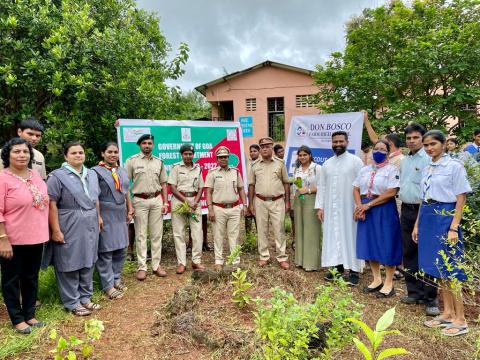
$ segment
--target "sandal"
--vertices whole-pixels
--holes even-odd
[[[438,316],[430,320],[424,322],[424,325],[427,327],[431,328],[444,327],[448,327],[452,325],[452,321],[450,320],[445,319],[440,316]]]
[[[109,298],[111,300],[121,299],[123,296],[123,292],[115,288],[111,288],[109,292],[106,292],[106,294]],[[93,304],[96,305],[98,304]]]
[[[97,304],[95,303],[91,302],[87,304],[82,304],[82,306],[86,309],[90,311],[96,311],[101,309],[103,307],[99,304]]]
[[[461,325],[450,324],[441,331],[442,335],[443,335],[451,337],[457,336],[468,333],[469,332],[468,325],[465,324]],[[451,333],[446,331],[451,330],[449,329],[454,329],[458,331]]]
[[[122,292],[127,290],[128,289],[126,285],[122,282],[120,281],[114,284],[114,288],[115,288],[120,291],[122,291]]]
[[[84,306],[80,306],[76,308],[72,310],[71,309],[71,313],[75,315],[76,316],[87,316],[91,314],[91,311],[84,307]]]

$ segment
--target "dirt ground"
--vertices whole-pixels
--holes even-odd
[[[132,273],[124,279],[129,288],[122,299],[111,301],[105,298],[101,302],[104,308],[93,316],[105,322],[105,330],[100,340],[95,343],[94,359],[103,359],[248,359],[255,346],[253,303],[245,310],[238,310],[231,301],[231,286],[228,282],[199,284],[196,289],[194,320],[198,331],[193,335],[171,319],[169,304],[175,292],[191,284],[191,268],[181,276],[175,274],[174,249],[166,247],[162,262],[168,273],[167,278],[159,278],[150,274],[145,282],[138,282]],[[425,360],[440,359],[468,360],[473,358],[475,342],[479,334],[475,321],[478,317],[478,306],[467,307],[470,334],[456,338],[444,338],[438,331],[427,329],[421,325],[425,319],[423,307],[399,304],[400,297],[405,293],[403,281],[396,282],[397,295],[393,298],[380,301],[361,292],[362,287],[371,282],[368,271],[362,276],[360,286],[352,289],[355,300],[364,305],[363,318],[371,327],[388,308],[396,306],[397,314],[392,328],[400,330],[404,336],[392,336],[386,341],[385,346],[404,347],[413,355],[396,358]],[[274,263],[263,269],[257,267],[255,254],[242,255],[242,262],[249,271],[249,279],[253,284],[251,291],[252,296],[269,297],[271,287],[278,286],[294,293],[299,300],[311,300],[316,286],[324,283],[324,271],[308,273],[294,267],[287,271],[282,270]],[[46,332],[40,344],[31,350],[14,357],[20,359],[50,359],[49,350],[56,346]],[[61,324],[58,331],[65,336],[81,335],[84,318],[74,318]],[[354,346],[347,346],[336,358],[341,359],[361,359]],[[213,252],[206,252],[203,261],[209,267],[213,266]]]

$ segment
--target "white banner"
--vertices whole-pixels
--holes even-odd
[[[290,177],[293,173],[297,156],[297,150],[301,145],[305,145],[311,148],[314,161],[319,164],[323,164],[326,160],[334,155],[332,148],[331,141],[332,133],[339,131],[344,131],[348,133],[349,141],[347,152],[348,151],[356,155],[360,155],[362,138],[363,122],[363,112],[354,112],[350,113],[342,113],[311,115],[293,116],[291,122],[286,144],[285,155],[286,165]]]

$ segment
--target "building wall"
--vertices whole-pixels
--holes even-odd
[[[234,101],[234,117],[237,122],[240,116],[253,116],[253,137],[243,139],[246,150],[250,144],[255,143],[262,137],[268,136],[268,123],[267,98],[272,97],[284,97],[285,127],[285,139],[289,128],[292,116],[296,115],[315,114],[319,113],[318,108],[296,108],[296,96],[314,94],[318,92],[318,88],[313,84],[313,80],[309,75],[298,72],[270,66],[266,66],[240,75],[224,82],[213,86],[206,89],[206,98],[212,105],[212,118],[218,117],[218,110],[217,103],[221,101]],[[256,98],[256,111],[246,111],[246,98]]]

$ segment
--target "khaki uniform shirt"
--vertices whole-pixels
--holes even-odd
[[[125,164],[125,168],[129,177],[132,181],[132,194],[139,194],[143,193],[148,194],[154,193],[162,190],[161,184],[168,182],[165,167],[162,160],[154,156],[147,157],[141,153],[129,157]]]
[[[32,169],[37,171],[40,175],[43,180],[44,180],[48,177],[47,176],[44,157],[42,153],[34,148],[33,147],[34,158],[32,161]],[[3,161],[0,161],[0,170],[4,169],[3,165]]]
[[[192,168],[187,168],[183,161],[178,163],[174,164],[168,178],[168,183],[176,186],[178,191],[185,192],[199,192],[203,189],[204,184],[202,176],[202,171],[200,165],[194,163]]]
[[[289,180],[286,168],[284,164],[284,161],[274,156],[271,160],[263,160],[263,158],[259,158],[253,163],[249,179],[249,184],[255,186],[255,193],[265,197],[273,197],[285,194],[284,184],[288,184]]]
[[[241,175],[238,169],[229,167],[226,171],[220,167],[216,167],[208,172],[205,183],[205,187],[209,188],[213,188],[212,200],[216,203],[235,203],[238,199],[238,188],[244,186]]]

